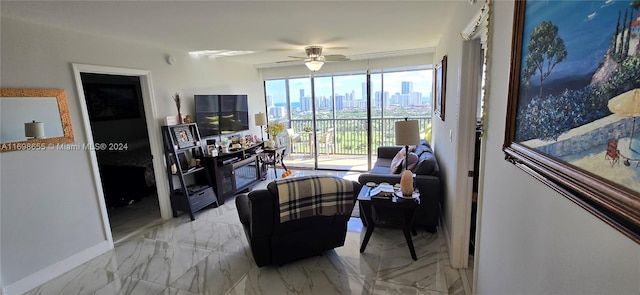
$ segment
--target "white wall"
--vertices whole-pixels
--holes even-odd
[[[320,76],[330,73],[361,72],[367,70],[377,70],[385,68],[390,68],[405,67],[421,65],[431,65],[433,60],[433,52],[426,52],[422,53],[402,56],[396,56],[362,60],[355,60],[347,62],[327,62],[315,75]],[[289,77],[302,77],[311,75],[308,69],[301,63],[296,63],[295,65],[287,66],[264,68],[260,70],[264,79],[273,79]]]
[[[506,161],[501,150],[504,134],[511,48],[511,39],[514,2],[498,1],[494,3],[492,40],[489,54],[490,62],[489,94],[487,98],[488,120],[485,180],[482,196],[482,219],[480,223],[479,254],[476,270],[478,274],[476,294],[507,294],[640,294],[640,246],[595,217]]]
[[[445,122],[434,116],[433,120],[433,145],[441,170],[442,176],[441,180],[444,192],[444,199],[442,207],[446,229],[450,236],[450,243],[449,248],[450,252],[459,247],[468,247],[468,245],[462,245],[464,235],[468,235],[463,218],[456,218],[456,213],[460,214],[461,206],[465,200],[470,202],[471,195],[463,195],[464,189],[456,182],[460,179],[457,167],[459,161],[466,159],[458,156],[460,145],[463,141],[460,137],[460,130],[463,126],[459,124],[461,104],[469,103],[470,97],[461,97],[461,79],[463,48],[463,40],[460,35],[463,29],[482,6],[482,2],[471,5],[466,1],[458,1],[456,9],[457,13],[455,18],[451,18],[451,23],[443,25],[446,29],[443,33],[434,55],[434,65],[440,62],[445,54],[447,56]],[[452,261],[452,267],[466,267],[464,263]]]
[[[193,113],[193,94],[200,93],[224,94],[229,93],[247,93],[250,101],[250,113],[264,111],[264,97],[260,75],[254,67],[220,60],[192,60],[186,52],[173,52],[167,49],[46,27],[14,20],[1,18],[1,88],[60,88],[66,91],[76,143],[86,142],[79,101],[73,76],[71,63],[77,63],[150,70],[153,84],[158,115],[156,126],[149,126],[150,132],[158,132],[164,116],[177,114],[172,95],[178,91],[183,99],[182,114]],[[63,262],[70,257],[107,241],[101,222],[99,199],[93,182],[88,151],[49,151],[41,152],[18,151],[0,154],[0,224],[2,288],[17,283],[21,286],[28,286],[35,273]],[[178,62],[172,66],[165,63],[165,54],[173,54]],[[252,134],[259,134],[259,129],[251,122]]]

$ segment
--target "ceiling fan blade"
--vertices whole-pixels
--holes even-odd
[[[347,58],[346,56],[339,54],[334,54],[332,55],[325,55],[324,57],[326,61],[350,61],[350,58]]]
[[[308,57],[304,56],[306,57],[298,56],[287,56],[290,58],[302,59],[306,59]]]
[[[294,59],[292,60],[288,60],[278,61],[275,63],[283,63],[296,62],[300,62],[305,60],[303,59]]]
[[[343,46],[335,46],[331,47],[324,47],[324,49],[331,50],[344,50],[349,49],[349,47]]]

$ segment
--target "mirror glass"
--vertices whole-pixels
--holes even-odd
[[[63,136],[62,124],[56,97],[2,97],[0,100],[0,142],[6,143],[8,142],[23,141],[28,139],[25,134],[25,123],[34,121],[43,123],[43,138],[59,137]]]
[[[2,144],[0,151],[25,150],[43,148],[51,144],[68,143],[73,142],[73,135],[64,90],[52,89],[2,89],[0,99],[0,144]],[[28,137],[27,128],[33,131],[34,127],[37,131],[35,137]],[[29,124],[35,121],[42,124]]]

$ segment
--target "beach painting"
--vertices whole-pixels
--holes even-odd
[[[516,116],[515,140],[525,146],[534,149],[640,193],[640,117],[640,91],[640,1],[620,0],[596,1],[526,1],[520,67],[520,83]],[[612,107],[610,102],[616,97],[620,101],[618,109]]]
[[[504,148],[506,159],[633,239],[640,244],[640,0],[558,1],[530,1],[516,1],[514,16],[511,69]]]

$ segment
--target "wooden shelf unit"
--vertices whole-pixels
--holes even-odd
[[[200,137],[199,132],[195,123],[167,126],[162,126],[164,153],[170,191],[170,196],[173,214],[174,218],[178,216],[178,211],[187,212],[193,222],[195,219],[194,213],[210,205],[218,205],[218,201],[211,182],[211,177],[206,165],[203,164],[204,150],[200,142]],[[199,165],[193,166],[193,161],[199,161]]]

